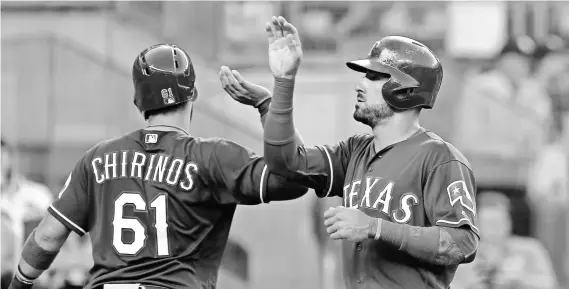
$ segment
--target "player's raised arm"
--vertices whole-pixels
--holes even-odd
[[[302,52],[300,40],[296,28],[282,17],[273,17],[266,25],[269,43],[269,64],[275,80],[273,99],[270,106],[265,125],[264,136],[265,141],[264,150],[270,170],[282,175],[291,176],[302,168],[306,162],[303,158],[300,149],[294,139],[293,104],[294,81],[302,59]]]
[[[266,27],[269,39],[269,57],[271,69],[275,80],[273,98],[270,104],[264,127],[264,154],[269,170],[274,173],[298,182],[316,190],[317,195],[321,197],[332,196],[342,196],[343,191],[344,177],[352,149],[357,143],[365,139],[357,136],[330,146],[324,146],[304,147],[296,138],[293,116],[293,96],[295,76],[301,61],[302,56],[301,45],[296,28],[282,17],[273,17]]]
[[[44,271],[48,269],[56,257],[71,231],[73,231],[82,236],[87,230],[88,224],[88,188],[86,170],[83,160],[81,160],[68,177],[64,186],[60,192],[56,201],[48,209],[49,213],[27,239],[24,246],[21,259],[18,265],[17,272],[9,288],[32,288],[34,282]]]

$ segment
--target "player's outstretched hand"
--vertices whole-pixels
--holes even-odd
[[[272,96],[271,92],[266,88],[262,86],[254,84],[245,80],[236,70],[231,70],[226,66],[221,66],[219,74],[222,87],[233,99],[243,104],[257,108],[259,105]]]
[[[273,16],[271,20],[266,25],[265,29],[268,35],[269,47],[269,64],[274,77],[281,78],[287,78],[291,79],[295,77],[301,63],[302,57],[302,53],[301,44],[297,29],[292,24],[288,23],[284,17],[280,16]]]
[[[360,242],[369,238],[370,228],[375,220],[356,208],[348,208],[341,206],[328,209],[324,214],[325,219],[324,224],[326,226],[328,234],[330,234],[331,239],[338,240],[348,240],[354,242]]]

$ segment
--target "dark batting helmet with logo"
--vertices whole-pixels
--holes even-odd
[[[387,74],[391,77],[384,85],[382,89],[383,97],[388,104],[399,109],[408,109],[420,107],[431,109],[434,105],[443,77],[443,71],[441,63],[434,53],[424,45],[412,39],[398,36],[389,36],[381,39],[374,44],[367,58],[348,62],[346,63],[349,68],[359,72],[365,73],[369,70],[381,73]]]
[[[134,99],[134,103],[143,115],[147,120],[149,111],[161,109],[193,100],[197,97],[197,91],[195,87],[195,74],[191,59],[185,51],[175,45],[167,44],[159,44],[150,47],[141,52],[134,61],[132,74],[135,91]]]

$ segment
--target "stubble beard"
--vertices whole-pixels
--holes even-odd
[[[384,103],[385,104],[380,104],[372,105],[361,108],[357,108],[354,112],[353,116],[355,120],[371,127],[372,128],[378,125],[382,121],[390,118],[396,113],[388,104]]]

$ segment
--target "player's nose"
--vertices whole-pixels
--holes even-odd
[[[366,82],[365,84],[366,78],[364,77],[357,83],[356,83],[355,87],[355,91],[359,94],[364,94],[366,91],[366,86],[367,88]]]

